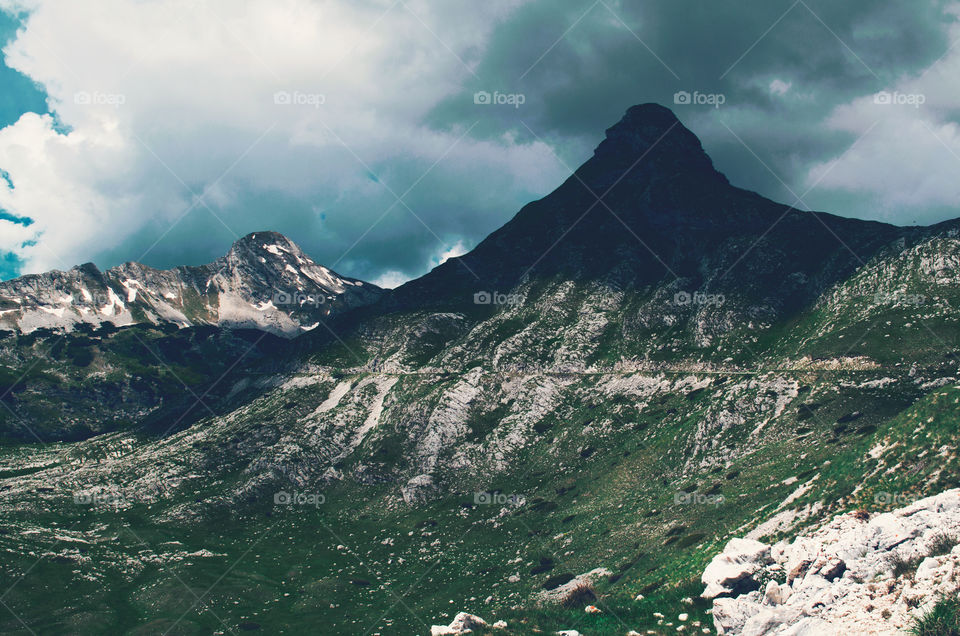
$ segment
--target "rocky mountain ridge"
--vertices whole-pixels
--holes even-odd
[[[82,323],[96,328],[105,323],[120,327],[136,324],[171,324],[181,327],[204,325],[258,329],[287,337],[293,337],[317,327],[327,316],[377,301],[383,290],[372,284],[342,276],[314,262],[294,243],[276,232],[256,232],[238,240],[225,256],[207,265],[178,267],[170,270],[157,270],[132,261],[102,272],[91,262],[63,272],[56,271],[0,282],[0,327],[26,334],[40,328],[70,332]]]
[[[677,291],[724,294],[731,306],[738,303],[766,309],[773,319],[785,319],[896,240],[913,241],[932,234],[925,228],[906,228],[797,209],[735,187],[715,169],[699,140],[670,110],[656,103],[631,107],[620,122],[609,129],[592,157],[552,193],[523,207],[517,215],[464,256],[450,259],[432,272],[397,289],[393,299],[398,306],[423,307],[464,304],[461,289],[508,291],[529,281],[559,276],[566,280],[595,282],[640,291],[651,285],[674,286]]]

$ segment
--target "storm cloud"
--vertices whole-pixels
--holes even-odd
[[[797,207],[904,224],[933,222],[960,215],[952,205],[960,193],[960,61],[958,3],[927,0],[908,4],[861,0],[738,1],[494,0],[489,2],[226,0],[90,0],[77,6],[46,0],[0,0],[0,6],[18,26],[3,51],[5,64],[17,74],[0,74],[7,96],[0,138],[0,252],[23,274],[92,260],[102,267],[133,259],[158,267],[206,262],[224,253],[238,236],[267,228],[285,233],[318,260],[345,274],[394,285],[470,248],[530,200],[548,193],[580,164],[630,105],[653,101],[669,105],[701,139],[717,165],[734,183]],[[38,108],[32,89],[46,95],[46,108]]]

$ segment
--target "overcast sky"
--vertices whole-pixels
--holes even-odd
[[[553,190],[591,151],[631,104],[654,101],[670,106],[701,139],[717,165],[734,183],[797,207],[904,224],[927,224],[960,215],[960,23],[960,2],[861,0],[349,0],[0,0],[3,66],[0,70],[0,278],[93,262],[104,268],[132,259],[158,267],[207,262],[223,254],[238,236],[267,228],[284,233],[319,261],[346,274],[393,286],[471,248],[528,202]]]

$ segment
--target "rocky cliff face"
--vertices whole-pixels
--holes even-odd
[[[91,262],[64,272],[56,271],[38,275],[31,275],[0,283],[0,327],[26,334],[41,328],[70,332],[79,324],[98,326],[108,323],[118,327],[136,324],[172,324],[181,327],[201,325],[254,328],[290,338],[310,330],[332,314],[374,302],[383,293],[377,286],[357,280],[343,277],[313,261],[292,241],[274,232],[257,232],[240,239],[223,258],[204,266],[158,270],[132,262],[101,272]]]

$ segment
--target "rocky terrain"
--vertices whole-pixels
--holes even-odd
[[[897,634],[908,630],[942,598],[956,597],[960,590],[960,490],[953,489],[888,513],[874,515],[858,510],[836,518],[813,532],[772,546],[750,539],[733,539],[709,565],[701,578],[707,586],[703,596],[712,599],[716,633],[752,635],[775,634]]]
[[[482,617],[492,634],[714,631],[714,624],[734,632],[771,611],[792,626],[786,579],[802,549],[789,546],[837,516],[841,535],[858,527],[890,529],[904,503],[960,487],[958,389],[960,276],[958,222],[908,229],[795,210],[734,187],[714,169],[695,136],[665,108],[648,104],[631,109],[586,164],[552,194],[528,206],[470,253],[370,302],[324,315],[325,326],[290,339],[255,330],[151,320],[126,326],[78,324],[67,334],[41,329],[7,334],[0,342],[4,387],[0,401],[0,571],[18,583],[4,599],[31,630],[128,633],[299,632],[321,623],[328,633],[429,634],[436,625],[450,630],[461,612]],[[801,577],[795,603],[845,583],[834,555],[855,573],[867,563],[821,537],[824,547]],[[746,550],[758,579],[716,580],[718,599],[702,599],[704,571],[733,539],[732,550]],[[241,244],[244,264],[274,255],[260,233]],[[0,619],[0,629],[16,633],[24,626],[11,616]],[[932,538],[922,532],[913,543],[919,552]],[[311,290],[305,272],[289,284]],[[819,607],[807,618],[834,619]]]

